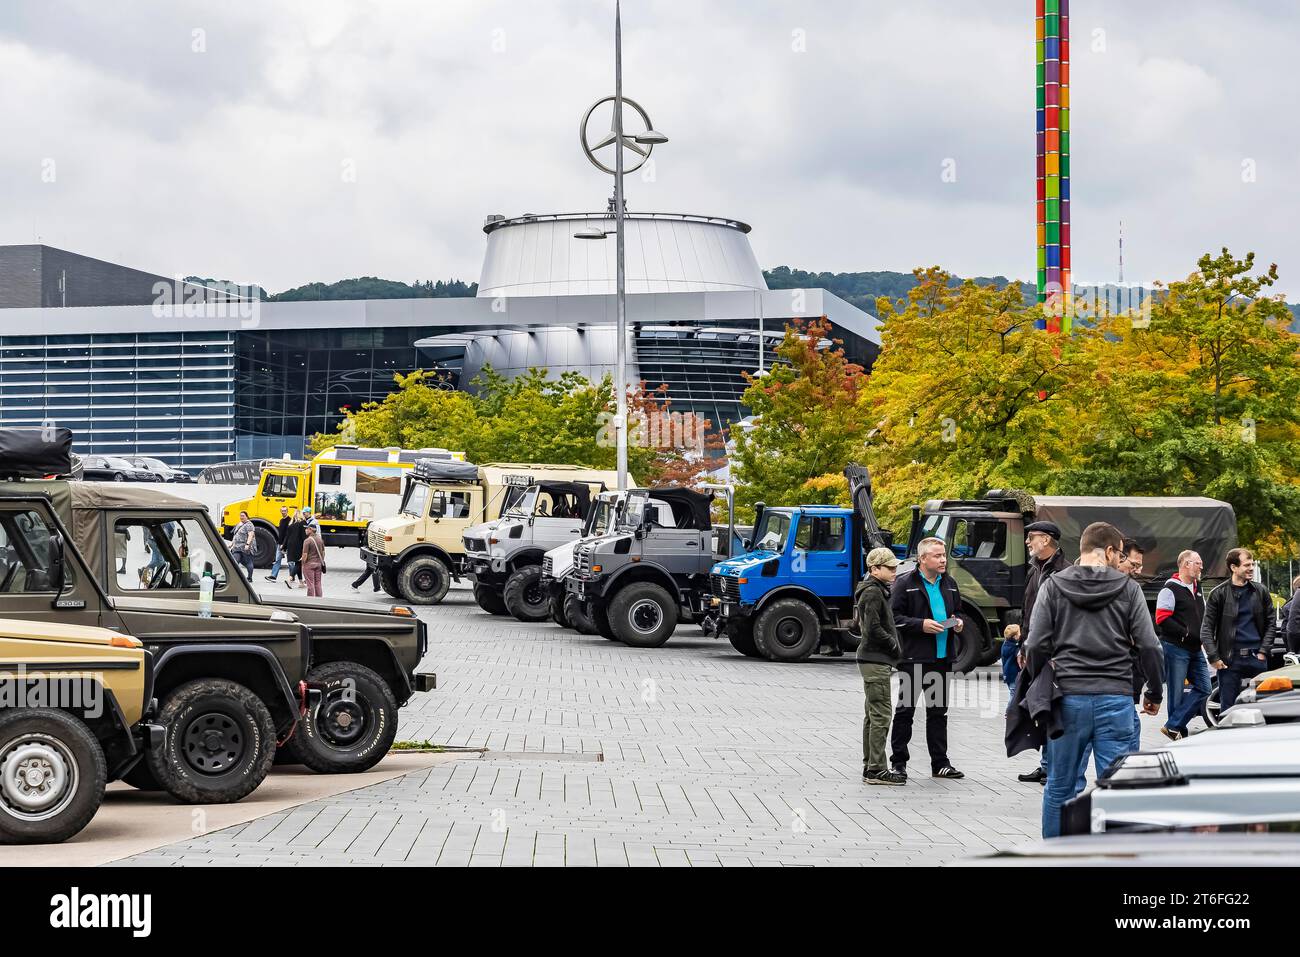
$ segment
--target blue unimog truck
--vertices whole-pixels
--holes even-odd
[[[892,545],[892,534],[880,527],[871,504],[871,480],[867,468],[851,464],[845,471],[854,508],[814,505],[769,508],[757,504],[752,538],[745,543],[746,553],[713,565],[710,580],[717,628],[744,655],[779,661],[803,661],[825,643],[847,651],[856,648],[857,636],[851,632],[855,588],[863,576],[866,552],[875,547]]]

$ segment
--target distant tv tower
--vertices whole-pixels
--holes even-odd
[[[1037,300],[1046,306],[1047,317],[1038,324],[1053,332],[1069,332],[1071,307],[1069,96],[1069,0],[1036,0],[1035,15],[1036,51],[1036,124]]]

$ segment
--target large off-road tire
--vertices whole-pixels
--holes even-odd
[[[320,700],[300,722],[287,748],[296,759],[312,770],[322,773],[353,773],[368,770],[385,756],[393,742],[397,728],[398,707],[394,694],[382,677],[369,668],[354,662],[340,661],[317,665],[310,670],[306,679],[310,687],[321,691]]]
[[[476,582],[473,586],[473,595],[476,602],[482,610],[492,615],[504,615],[508,613],[507,609],[500,593],[488,586]]]
[[[617,592],[608,606],[608,619],[617,639],[632,647],[650,648],[661,647],[672,635],[678,622],[678,607],[675,598],[664,588],[655,582],[631,582]]]
[[[583,602],[573,593],[566,593],[564,600],[564,613],[572,628],[580,634],[585,635],[597,634],[597,630],[592,618],[588,612],[587,605]]]
[[[422,555],[410,559],[403,563],[397,574],[398,589],[403,599],[411,604],[424,605],[438,604],[443,600],[449,588],[450,582],[450,574],[446,565],[437,557],[430,555]]]
[[[377,572],[382,590],[391,597],[395,599],[402,600],[402,595],[399,588],[395,571],[391,567],[377,570]]]
[[[555,595],[553,594],[548,597],[549,618],[556,624],[562,628],[571,629],[573,626],[565,613],[565,603],[563,595]]]
[[[502,593],[502,597],[507,610],[517,619],[523,622],[532,623],[545,621],[549,616],[549,598],[542,584],[542,570],[540,565],[526,565],[514,571],[507,579]]]
[[[964,621],[963,630],[959,633],[949,632],[948,640],[957,642],[951,659],[953,673],[966,673],[978,666],[983,650],[983,631],[979,624],[971,615],[961,612],[957,615]]]
[[[62,711],[40,708],[20,708],[0,713],[0,842],[16,844],[56,843],[70,839],[87,825],[100,806],[106,785],[106,763],[100,744],[84,724]]]
[[[163,748],[148,754],[149,768],[167,792],[184,803],[227,803],[238,801],[257,788],[270,770],[276,750],[276,733],[272,717],[264,702],[247,687],[227,679],[200,679],[181,685],[169,693],[160,708],[158,721],[166,728]]]
[[[756,650],[771,661],[796,662],[805,660],[817,650],[821,636],[821,625],[817,611],[806,602],[795,598],[787,598],[773,602],[758,615],[754,623],[754,638]]]
[[[259,526],[254,528],[254,548],[253,559],[255,568],[270,568],[274,562],[277,550],[277,544],[274,534],[266,529]]]
[[[611,625],[607,607],[603,601],[593,600],[586,605],[590,613],[590,617],[596,632],[606,639],[613,641],[619,640]]]
[[[753,623],[749,619],[733,624],[725,630],[732,647],[746,657],[758,658],[763,657],[756,647],[754,639]]]

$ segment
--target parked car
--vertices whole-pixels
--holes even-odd
[[[1143,831],[1262,831],[1295,832],[1300,830],[1300,723],[1268,725],[1259,709],[1235,707],[1224,713],[1222,726],[1177,742],[1162,750],[1133,752],[1119,757],[1092,786],[1062,808],[1062,835]]]
[[[82,458],[82,479],[90,481],[131,481],[154,482],[162,480],[157,474],[133,464],[125,458],[115,456],[87,455]]]
[[[139,469],[143,469],[158,477],[159,481],[174,483],[194,483],[194,478],[187,472],[174,468],[157,458],[147,457],[130,457],[125,460]]]

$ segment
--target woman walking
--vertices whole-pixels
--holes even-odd
[[[301,559],[301,571],[307,586],[308,597],[323,597],[322,584],[322,576],[325,570],[325,558],[322,544],[316,526],[305,526],[305,534]]]
[[[295,578],[300,584],[302,580],[302,572],[300,559],[302,554],[306,527],[300,513],[295,513],[285,531],[283,548],[285,556],[289,563],[289,573],[285,586],[293,590]]]

